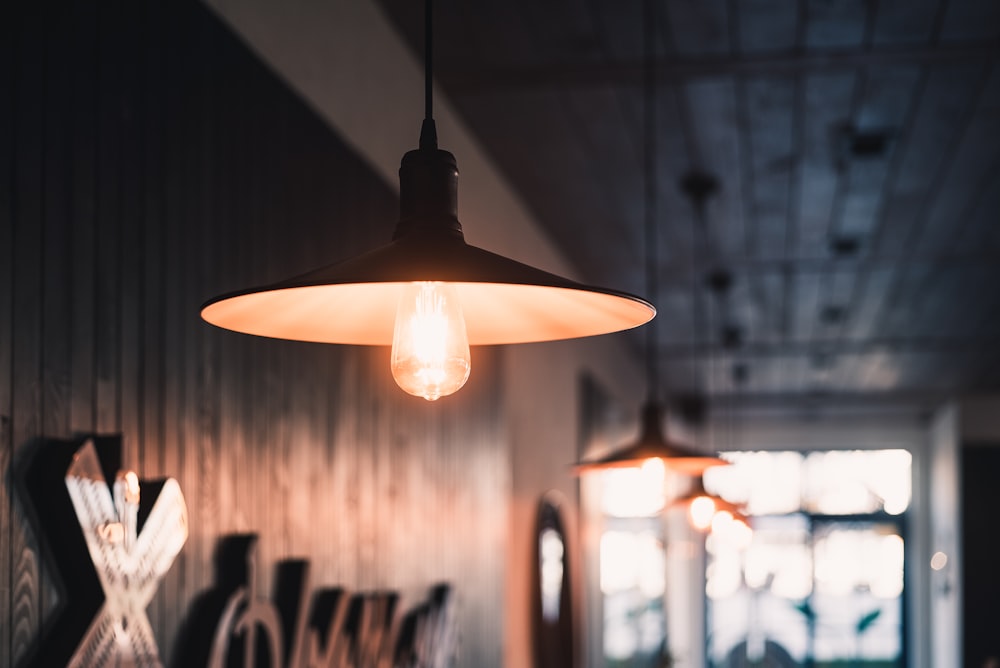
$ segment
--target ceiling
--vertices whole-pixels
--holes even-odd
[[[725,397],[756,402],[908,400],[930,402],[955,394],[1000,389],[1000,52],[1000,2],[979,0],[656,0],[655,172],[644,171],[643,92],[643,3],[639,0],[512,0],[490,3],[438,0],[435,6],[435,80],[548,233],[588,282],[656,297],[655,348],[664,390],[670,394]],[[422,2],[379,0],[386,14],[419,56],[423,48]],[[656,173],[656,249],[647,254],[643,182],[649,173]],[[680,185],[691,174],[706,176],[717,185],[701,213]],[[707,277],[720,272],[732,278],[729,290],[713,290]],[[644,262],[655,258],[657,285],[649,286]],[[641,330],[626,335],[641,355],[646,344]]]

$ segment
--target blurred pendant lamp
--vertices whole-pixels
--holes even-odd
[[[640,467],[649,460],[659,459],[667,469],[687,475],[698,476],[710,467],[726,465],[730,463],[717,457],[704,454],[689,446],[669,441],[664,435],[663,426],[666,411],[659,397],[660,385],[656,330],[654,321],[646,329],[647,400],[642,409],[640,433],[637,441],[600,458],[578,462],[574,467],[575,473],[616,468],[629,468]],[[655,305],[658,286],[657,268],[656,203],[657,187],[655,71],[655,9],[652,0],[646,0],[644,4],[644,28],[643,37],[645,54],[643,91],[644,95],[644,215],[647,291]]]
[[[693,528],[700,531],[721,534],[743,546],[748,545],[753,533],[750,519],[742,507],[706,490],[703,476],[697,476],[688,493],[675,499],[667,505],[667,509],[684,509]],[[732,275],[725,269],[714,269],[708,274],[706,283],[716,301],[716,312],[723,324],[720,331],[722,345],[732,353],[738,348],[742,339],[742,330],[728,320],[728,293],[733,281]],[[705,204],[709,195],[717,190],[717,182],[710,175],[695,171],[686,175],[682,182],[682,189],[693,203],[697,220],[696,236],[705,236],[707,229]],[[711,335],[713,327],[709,326],[706,338],[708,346],[708,360],[709,396],[713,395],[712,388],[713,380],[716,376],[714,346]],[[745,381],[746,367],[735,364],[732,368],[733,383]],[[725,423],[725,412],[722,417]]]
[[[267,286],[230,293],[211,299],[202,306],[201,318],[218,327],[254,335],[303,341],[359,345],[392,345],[391,366],[396,383],[406,392],[432,401],[456,391],[465,384],[471,369],[470,345],[510,344],[556,340],[604,334],[636,327],[654,318],[655,308],[635,295],[584,285],[467,244],[457,217],[457,162],[452,154],[437,148],[436,130],[432,115],[432,1],[425,0],[425,112],[418,149],[405,153],[400,166],[400,216],[391,243],[358,256]]]
[[[749,526],[750,522],[741,507],[724,499],[720,496],[711,494],[705,490],[702,476],[698,476],[694,480],[691,490],[686,494],[673,500],[667,505],[667,509],[683,509],[687,511],[689,520],[693,527],[701,531],[706,531],[712,528],[714,519],[718,513],[725,512],[734,520]]]

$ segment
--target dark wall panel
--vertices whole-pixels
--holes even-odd
[[[413,596],[439,580],[457,588],[461,665],[499,665],[501,656],[503,559],[509,468],[502,417],[499,352],[476,349],[472,379],[462,393],[432,404],[404,395],[391,381],[386,350],[271,341],[215,330],[197,316],[200,303],[217,293],[277,280],[372,247],[390,238],[397,196],[204,7],[190,0],[9,3],[0,12],[0,250],[0,651],[0,666],[16,665],[37,639],[56,602],[46,558],[12,484],[12,473],[41,437],[67,438],[76,433],[122,433],[125,465],[144,477],[175,476],[183,489],[190,512],[190,537],[148,610],[162,654],[169,661],[193,600],[213,584],[213,552],[220,537],[233,533],[259,532],[258,592],[270,592],[273,564],[287,556],[311,559],[314,583],[366,590],[393,588]]]
[[[993,666],[1000,658],[1000,641],[997,637],[996,608],[1000,599],[1000,576],[997,572],[996,545],[996,513],[1000,505],[1000,489],[997,485],[997,479],[1000,474],[1000,445],[993,443],[964,444],[961,450],[962,584],[963,628],[962,651],[965,666]]]
[[[0,96],[0,219],[3,223],[0,227],[0,475],[0,483],[4,488],[0,494],[0,605],[5,623],[0,624],[0,665],[10,665],[11,631],[10,623],[12,546],[11,499],[6,487],[13,452],[12,435],[12,329],[13,250],[14,240],[12,219],[12,160],[7,157],[13,155],[13,91],[14,47],[11,21],[0,20],[0,89],[10,92]],[[9,10],[0,10],[0,19],[4,19]]]

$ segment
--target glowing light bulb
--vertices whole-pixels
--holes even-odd
[[[406,287],[398,302],[391,356],[391,370],[396,383],[406,392],[433,401],[453,393],[462,387],[468,379],[471,368],[471,358],[465,323],[455,288],[442,282],[415,282]]]
[[[711,525],[716,509],[714,501],[710,498],[706,496],[699,496],[691,501],[689,508],[689,514],[692,525],[699,530],[707,530]]]
[[[645,460],[640,467],[643,477],[653,483],[657,483],[662,482],[666,469],[662,459],[658,457],[653,457]]]

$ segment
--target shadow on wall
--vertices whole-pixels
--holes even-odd
[[[448,666],[455,653],[456,638],[451,589],[446,583],[433,586],[425,599],[406,612],[401,612],[401,594],[392,591],[351,594],[343,588],[319,588],[310,595],[310,569],[307,560],[283,560],[276,565],[274,590],[271,599],[262,598],[256,590],[256,566],[257,535],[239,534],[221,538],[215,552],[216,585],[196,598],[175,642],[172,667],[203,666],[210,668],[242,668],[247,665],[292,668],[311,666]]]
[[[134,472],[122,472],[122,435],[98,436],[82,435],[66,440],[42,438],[26,444],[12,469],[13,485],[7,485],[24,500],[24,512],[39,541],[39,562],[28,572],[35,580],[17,584],[19,589],[45,593],[45,585],[55,590],[57,603],[18,665],[44,667],[62,665],[106,665],[125,654],[137,665],[159,665],[156,642],[145,611],[162,578],[172,564],[187,538],[187,513],[183,496],[174,480],[139,480]]]
[[[19,665],[24,668],[64,665],[111,666],[126,656],[138,666],[160,665],[159,653],[145,611],[164,573],[169,569],[187,536],[187,514],[179,488],[173,480],[138,480],[131,502],[122,483],[122,436],[80,436],[69,440],[37,439],[20,450],[25,454],[9,471],[8,489],[24,500],[24,511],[39,539],[41,559],[33,589],[40,590],[42,573],[50,576],[59,602]],[[261,598],[256,591],[256,534],[221,537],[215,552],[215,586],[196,597],[175,642],[172,666],[295,668],[309,666],[448,666],[455,654],[457,636],[451,586],[442,583],[431,587],[424,598],[404,611],[402,594],[392,591],[351,594],[342,588],[321,588],[310,594],[310,567],[306,560],[287,560],[277,563],[272,599]]]
[[[46,561],[60,603],[19,664],[23,667],[66,665],[91,622],[97,615],[104,601],[101,585],[92,565],[83,533],[77,529],[79,525],[65,485],[65,475],[74,455],[86,439],[75,440],[36,439],[19,450],[23,456],[14,462],[9,474],[14,479],[8,482],[7,489],[21,497],[28,524],[35,529],[40,546],[40,573]],[[116,470],[120,462],[120,440],[98,439],[97,446],[105,461]]]

